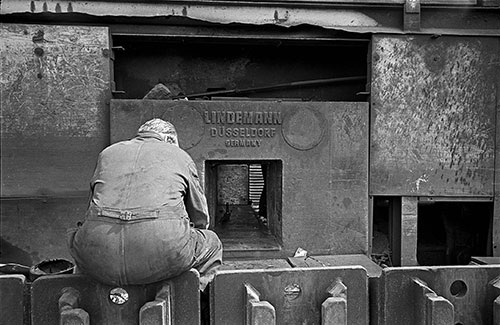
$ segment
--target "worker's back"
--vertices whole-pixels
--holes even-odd
[[[195,242],[191,235],[190,220],[184,204],[184,197],[189,188],[189,180],[191,176],[190,165],[194,163],[186,152],[176,146],[163,141],[154,133],[140,133],[136,138],[112,145],[101,152],[91,183],[92,195],[84,224],[70,239],[71,252],[78,266],[83,272],[92,276],[103,282],[117,285],[150,283],[177,275],[189,268],[194,263]]]

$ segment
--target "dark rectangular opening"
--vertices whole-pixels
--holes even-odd
[[[282,162],[278,160],[208,160],[205,164],[205,179],[207,200],[211,217],[211,227],[219,236],[224,246],[225,251],[280,250],[282,223],[281,225],[282,183]]]
[[[436,201],[432,200],[420,200],[418,207],[418,230],[417,259],[420,265],[465,265],[470,263],[472,256],[491,256],[493,202]]]
[[[227,39],[216,38],[217,32],[210,38],[192,35],[174,37],[135,35],[113,35],[114,53],[113,67],[116,90],[113,97],[120,99],[141,99],[156,85],[160,83],[166,86],[173,96],[187,96],[191,99],[220,99],[226,97],[252,99],[271,99],[313,101],[367,101],[366,85],[368,80],[367,63],[369,38],[358,34],[334,32],[328,40],[318,37],[316,41],[306,41],[302,39],[289,39],[291,31],[295,30],[299,33],[307,33],[297,28],[281,31],[282,39],[272,39],[257,38],[252,40],[232,37]],[[195,97],[190,97],[195,94],[205,94]],[[315,30],[308,33],[323,32]]]
[[[401,200],[396,197],[373,197],[373,215],[372,238],[372,259],[378,264],[384,266],[392,266],[394,265],[393,261],[399,260],[400,252],[400,248],[398,244],[400,242],[400,238],[394,238],[398,234],[391,229],[401,227],[395,224],[399,219],[395,217],[400,215],[400,210]]]
[[[417,235],[417,260],[419,265],[427,266],[436,265],[465,265],[470,263],[473,256],[492,256],[492,239],[493,201],[486,199],[476,199],[462,200],[450,198],[430,198],[421,197],[418,202]],[[405,240],[401,233],[401,197],[383,196],[373,197],[372,259],[382,266],[398,266],[401,259],[401,242]]]

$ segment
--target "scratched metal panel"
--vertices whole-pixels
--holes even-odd
[[[374,195],[430,195],[493,196],[495,120],[495,82],[500,56],[498,40],[493,38],[406,36],[376,36],[373,40],[373,55],[370,172],[370,192]]]
[[[1,129],[2,143],[2,196],[65,195],[88,190],[88,183],[95,165],[97,154],[107,144],[108,112],[106,101],[109,96],[109,60],[106,55],[109,46],[108,29],[104,27],[2,24],[0,28],[1,47],[0,98],[2,109]]]
[[[368,103],[322,102],[209,101],[111,100],[110,127],[111,143],[134,137],[140,124],[153,117],[160,117],[171,121],[178,129],[180,146],[188,151],[197,165],[201,181],[205,182],[205,161],[229,160],[227,162],[271,159],[282,161],[281,204],[277,209],[275,218],[282,224],[281,235],[284,253],[293,253],[299,246],[316,254],[354,254],[367,252],[368,244]]]
[[[368,278],[365,270],[360,266],[353,266],[331,267],[324,267],[268,269],[236,270],[218,271],[211,287],[211,324],[222,325],[245,324],[246,306],[244,284],[251,284],[260,294],[260,300],[269,302],[276,310],[276,324],[298,325],[303,324],[323,324],[321,320],[322,303],[329,297],[328,290],[337,280],[341,280],[347,288],[346,293],[347,307],[347,324],[354,325],[364,325],[369,324],[368,315]]]

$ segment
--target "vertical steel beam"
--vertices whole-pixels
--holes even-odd
[[[172,325],[172,296],[171,287],[169,283],[165,283],[162,287],[158,292],[154,301],[148,302],[141,307],[139,314],[139,325]]]
[[[420,0],[406,0],[404,8],[404,23],[403,27],[404,31],[420,31],[420,25]]]
[[[61,296],[58,301],[59,305],[60,321],[60,325],[90,325],[90,317],[88,313],[84,310],[78,307],[80,298],[80,292],[72,287],[64,287],[61,292]]]
[[[276,324],[276,314],[275,309],[269,302],[260,300],[260,293],[249,283],[244,284],[246,292],[246,325],[272,325]]]
[[[402,239],[401,234],[401,197],[395,197],[390,200],[390,214],[389,218],[390,240],[390,246],[392,253],[392,258],[393,266],[401,266],[401,243]]]
[[[402,197],[401,202],[401,266],[414,266],[418,265],[417,256],[417,235],[418,213],[418,197]]]
[[[496,80],[496,125],[495,148],[495,163],[494,186],[494,208],[492,224],[492,240],[493,256],[500,256],[500,75],[500,67],[497,66],[496,69],[497,73]]]
[[[342,279],[337,279],[330,287],[327,291],[331,295],[322,304],[321,308],[322,318],[322,325],[347,325],[347,288],[341,280]]]

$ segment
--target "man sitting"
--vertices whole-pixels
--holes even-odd
[[[207,230],[209,223],[209,217],[206,199],[200,184],[196,167],[192,159],[186,152],[179,148],[176,130],[171,123],[158,119],[153,119],[140,126],[136,138],[111,145],[100,153],[95,171],[91,181],[91,196],[84,223],[78,228],[71,231],[69,240],[70,250],[79,271],[107,284],[124,285],[147,284],[174,277],[192,268],[196,268],[200,273],[200,291],[204,290],[208,283],[213,279],[215,271],[222,261],[222,245],[218,237],[213,231]]]

